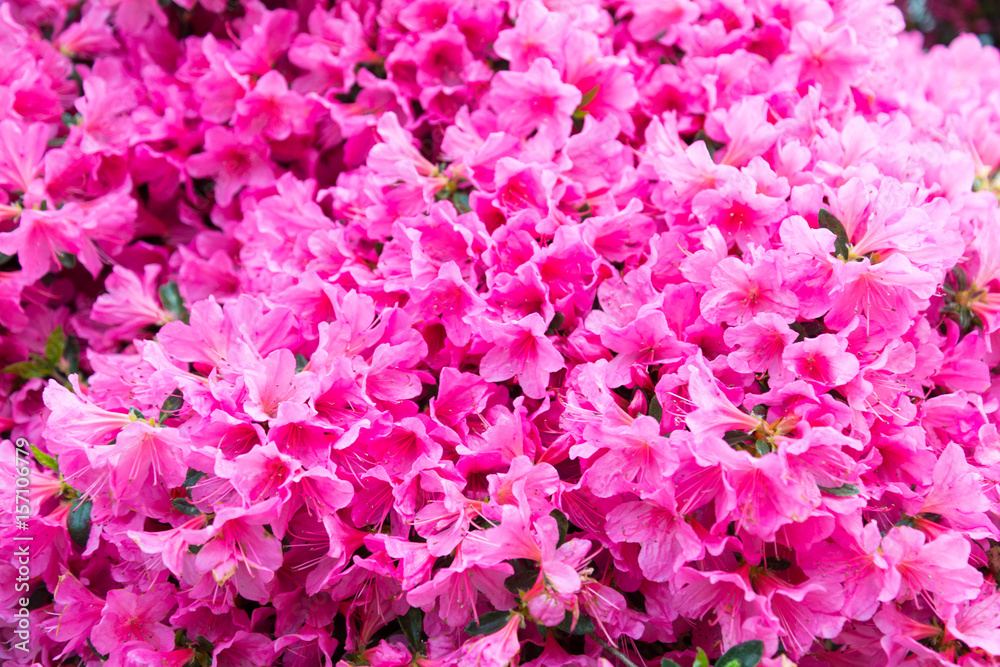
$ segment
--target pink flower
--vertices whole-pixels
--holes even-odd
[[[47,147],[49,132],[48,126],[43,123],[33,123],[23,127],[14,121],[7,119],[0,122],[0,182],[6,186],[24,192],[28,192],[32,183],[40,174],[43,168],[42,160]]]
[[[857,357],[847,351],[847,341],[830,334],[822,334],[814,338],[809,338],[786,347],[782,355],[785,366],[798,377],[825,387],[833,387],[846,384],[858,374],[860,367]]]
[[[617,387],[632,383],[632,368],[638,364],[644,371],[647,367],[673,363],[683,358],[693,351],[690,344],[680,342],[675,333],[668,324],[665,314],[658,310],[651,310],[642,314],[633,322],[623,327],[605,327],[601,332],[601,342],[610,349],[618,353],[608,366],[607,379],[609,387]]]
[[[782,267],[775,257],[763,257],[749,265],[734,257],[726,257],[712,271],[712,283],[714,287],[702,299],[702,315],[711,323],[723,322],[739,324],[754,317],[759,313],[774,313],[788,319],[794,318],[798,308],[798,300],[795,294],[786,289],[782,277]]]
[[[796,339],[796,335],[781,316],[773,313],[761,313],[743,324],[726,329],[723,337],[727,345],[739,347],[728,355],[728,361],[733,370],[741,372],[766,372],[773,377],[781,374],[783,353]]]
[[[210,572],[217,583],[222,584],[235,575],[237,584],[244,594],[252,594],[256,591],[251,580],[258,577],[261,582],[270,581],[283,561],[280,542],[262,526],[270,521],[271,513],[280,500],[276,497],[256,504],[251,508],[227,507],[217,512],[212,525],[203,530],[205,543],[195,557],[195,567],[200,574]]]
[[[158,279],[162,266],[155,264],[145,265],[141,279],[136,273],[120,266],[115,267],[106,282],[107,293],[100,296],[95,302],[90,315],[95,321],[112,326],[105,335],[110,339],[122,339],[138,337],[142,329],[151,325],[161,325],[175,319],[175,315],[165,310],[160,303],[158,288]]]
[[[495,76],[492,88],[492,104],[497,111],[499,129],[524,138],[534,130],[554,147],[561,147],[568,138],[572,127],[571,116],[582,100],[582,93],[574,86],[564,83],[548,58],[535,59],[526,72],[500,72]]]
[[[939,599],[951,602],[976,599],[982,582],[982,575],[969,564],[968,559],[971,547],[965,538],[955,533],[947,533],[929,542],[923,533],[907,526],[895,526],[882,541],[882,550],[886,558],[899,573],[901,580],[897,601],[912,598],[923,592],[932,594]]]
[[[242,187],[263,187],[271,184],[274,178],[273,171],[268,161],[268,147],[256,136],[247,141],[240,140],[230,131],[222,127],[213,127],[205,133],[205,152],[194,155],[188,158],[186,165],[188,173],[195,178],[216,177],[215,197],[219,204],[225,206],[229,204]]]
[[[261,134],[271,140],[280,141],[287,139],[292,133],[300,134],[304,133],[309,110],[302,97],[288,89],[288,84],[279,72],[272,70],[262,76],[251,91],[236,102],[233,127],[242,139],[250,139]]]
[[[108,593],[100,621],[92,630],[91,641],[96,649],[104,653],[111,653],[124,643],[132,641],[144,642],[157,650],[168,650],[173,648],[173,633],[170,628],[160,622],[175,605],[173,587],[168,584],[159,584],[146,589],[141,596],[122,589],[114,589]]]
[[[993,656],[1000,653],[1000,605],[1000,595],[993,586],[985,582],[978,598],[969,602],[947,605],[944,617],[948,634],[963,642],[971,648],[978,648]]]
[[[483,357],[480,363],[480,374],[486,381],[495,382],[515,378],[527,396],[534,398],[543,398],[546,393],[550,374],[560,370],[565,366],[563,357],[545,335],[546,324],[540,315],[533,313],[514,322],[502,323],[484,322],[481,335],[494,346]]]
[[[605,528],[612,541],[634,543],[641,545],[638,557],[638,564],[644,576],[652,581],[661,582],[672,581],[683,565],[703,556],[704,546],[701,540],[684,518],[676,513],[676,505],[668,493],[660,491],[643,502],[626,502],[615,508],[608,516]]]

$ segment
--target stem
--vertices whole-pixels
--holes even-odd
[[[628,667],[639,667],[627,657],[627,656],[614,646],[605,641],[599,637],[595,636],[593,638],[606,650],[613,654],[616,658],[622,662]]]

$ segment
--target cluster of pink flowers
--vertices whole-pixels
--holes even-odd
[[[120,667],[368,665],[382,667],[659,665],[662,656],[686,666],[751,640],[763,641],[765,666],[1000,665],[1000,176],[1000,53],[968,35],[926,53],[889,0],[369,0],[275,2],[208,0],[6,0],[0,4],[0,427],[0,580],[17,579],[16,536],[31,536],[29,591],[0,590],[2,663]],[[28,530],[14,522],[15,439],[34,446]],[[31,655],[13,649],[17,600],[30,595]]]

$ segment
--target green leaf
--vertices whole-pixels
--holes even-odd
[[[771,452],[771,448],[770,444],[767,440],[761,439],[757,439],[755,442],[755,448],[759,456],[762,456]]]
[[[94,654],[98,656],[102,661],[106,661],[110,658],[110,654],[103,654],[99,653],[92,643],[90,638],[88,638],[87,643],[88,647],[92,650]]]
[[[157,422],[161,424],[167,419],[176,417],[184,403],[183,395],[179,388],[166,398],[161,408]]]
[[[184,481],[183,486],[189,488],[194,486],[200,479],[206,475],[206,473],[190,468],[187,472],[186,477]]]
[[[711,667],[707,656],[705,652],[702,648],[698,648],[696,657],[692,667]]]
[[[968,287],[968,279],[964,270],[960,266],[956,266],[952,269],[951,273],[955,281],[959,291],[965,291]]]
[[[8,365],[2,369],[2,372],[16,375],[22,379],[43,378],[49,375],[51,370],[33,361],[25,361]]]
[[[595,631],[595,625],[591,619],[584,615],[580,615],[577,620],[576,626],[571,629],[572,623],[572,613],[567,611],[565,617],[555,628],[564,632],[576,635],[587,635]]]
[[[418,650],[422,648],[424,644],[423,637],[423,622],[424,612],[419,608],[415,607],[411,607],[406,613],[398,618],[399,623],[404,634],[411,648]]]
[[[198,516],[202,514],[202,512],[188,501],[182,498],[176,498],[171,500],[172,506],[181,513],[191,516]]]
[[[143,413],[135,407],[130,407],[128,412],[129,416],[137,420],[145,420]]]
[[[66,345],[66,337],[62,326],[60,325],[53,330],[47,340],[45,346],[45,359],[53,366],[57,364],[61,361]]]
[[[730,430],[723,435],[723,439],[732,446],[740,444],[747,440],[749,435],[746,431]]]
[[[669,658],[663,657],[661,660],[661,667],[681,667],[678,663]]]
[[[58,463],[56,458],[38,449],[35,445],[31,445],[32,452],[35,458],[41,465],[58,472]]]
[[[79,373],[79,366],[80,348],[79,343],[75,337],[68,336],[64,352],[64,357],[66,361],[69,374]]]
[[[844,497],[854,496],[860,494],[860,490],[857,486],[850,484],[843,484],[842,486],[834,488],[826,487],[818,487],[822,492],[830,495]]]
[[[77,497],[72,503],[70,511],[67,516],[67,529],[72,540],[81,547],[86,547],[89,537],[91,529],[91,521],[92,501]]]
[[[75,254],[69,253],[59,253],[59,261],[62,266],[67,269],[72,269],[76,267],[77,263],[77,258]]]
[[[789,569],[792,565],[790,561],[781,558],[765,558],[763,562],[765,568],[772,571],[781,571]]]
[[[523,572],[515,573],[507,577],[504,582],[505,588],[515,595],[531,590],[537,582],[539,574],[538,570],[530,570]]]
[[[301,372],[305,368],[309,361],[304,355],[300,353],[295,354],[296,365],[295,372],[297,373]]]
[[[582,108],[586,106],[595,99],[600,90],[600,85],[596,85],[583,95],[580,103],[578,108]]]
[[[720,658],[716,662],[717,667],[755,667],[759,664],[763,657],[764,645],[762,641],[758,640],[750,640],[739,644],[731,648]]]
[[[455,206],[457,211],[461,214],[467,213],[472,210],[469,201],[469,192],[455,192],[450,199]]]
[[[831,213],[825,209],[820,209],[818,214],[819,226],[830,231],[835,234],[836,238],[835,245],[835,252],[837,256],[847,260],[850,254],[849,245],[849,239],[846,230],[841,222]]]
[[[560,312],[556,312],[546,331],[546,335],[554,335],[561,329],[565,321],[564,315]]]
[[[558,526],[559,534],[558,546],[561,546],[566,540],[568,531],[569,523],[568,519],[564,513],[558,509],[554,509],[550,514],[556,521]]]
[[[464,630],[467,634],[475,636],[492,634],[502,629],[510,619],[512,613],[508,611],[492,611],[479,615],[479,624],[471,620]]]
[[[658,422],[662,421],[663,409],[654,391],[648,401],[647,415],[653,418]]]
[[[166,310],[174,314],[182,321],[186,322],[189,315],[179,291],[178,285],[175,281],[171,281],[159,287],[159,294],[161,303]]]

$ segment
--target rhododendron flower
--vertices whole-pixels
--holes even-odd
[[[912,32],[917,4],[884,0],[434,0],[313,3],[247,0],[98,0],[83,2],[0,2],[0,465],[6,475],[0,519],[4,661],[137,667],[141,665],[479,667],[720,663],[724,650],[762,651],[760,665],[987,665],[999,651],[1000,291],[1000,51],[973,34],[931,47]],[[24,653],[17,644],[25,622],[35,627]]]
[[[241,140],[229,131],[221,127],[213,127],[205,133],[205,152],[190,156],[186,163],[187,172],[196,178],[215,177],[216,185],[215,194],[221,205],[228,205],[243,186],[262,187],[270,184],[273,179],[273,171],[267,159],[268,155],[267,147],[256,135],[247,141]]]
[[[561,147],[568,138],[572,125],[571,115],[582,100],[582,95],[576,87],[562,82],[559,75],[548,58],[534,59],[526,72],[504,72],[497,75],[493,90],[493,106],[498,111],[498,129],[520,136],[526,136],[536,129],[539,137],[546,139],[556,148]]]
[[[494,345],[484,356],[480,363],[480,373],[485,380],[494,382],[515,378],[528,397],[541,398],[545,395],[550,374],[560,370],[564,367],[564,359],[545,335],[546,324],[539,314],[533,313],[515,322],[500,324],[493,324],[481,334]]]
[[[157,650],[167,650],[173,646],[173,634],[168,627],[160,622],[175,605],[174,597],[170,593],[170,585],[159,584],[148,589],[142,597],[122,589],[109,591],[101,616],[101,620],[93,629],[91,640],[96,650],[108,653],[117,650],[122,643],[133,641],[145,642]]]

